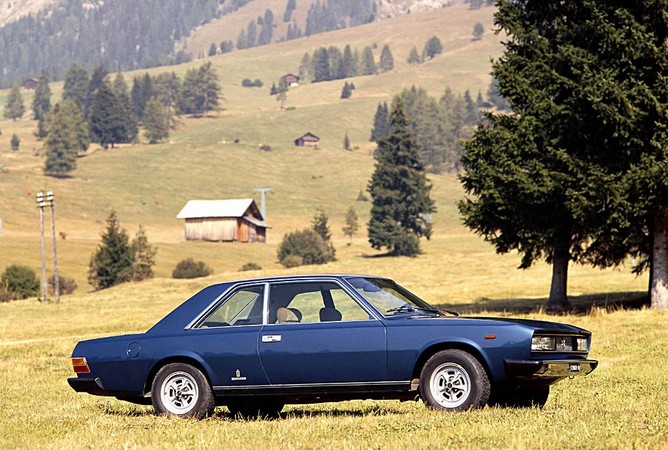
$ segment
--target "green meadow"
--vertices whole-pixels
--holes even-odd
[[[39,218],[34,195],[41,190],[55,191],[56,219],[60,273],[76,280],[80,288],[57,304],[30,299],[0,304],[0,448],[316,448],[665,448],[668,444],[668,374],[663,368],[668,340],[667,313],[643,307],[648,277],[631,275],[630,263],[608,271],[579,266],[570,267],[569,293],[576,308],[573,314],[555,318],[593,331],[592,357],[601,363],[591,376],[557,383],[544,409],[486,408],[458,415],[428,411],[421,402],[365,401],[287,406],[279,420],[237,421],[222,407],[207,421],[175,420],[155,416],[152,409],[110,399],[75,394],[65,380],[73,375],[69,357],[77,340],[115,334],[142,332],[199,289],[212,283],[246,277],[317,272],[367,273],[392,277],[436,306],[476,315],[505,315],[554,320],[543,313],[552,269],[544,264],[518,271],[519,255],[495,255],[493,248],[461,225],[455,203],[464,196],[455,173],[430,174],[437,211],[433,216],[435,236],[422,242],[423,254],[415,258],[390,258],[368,247],[365,227],[371,203],[358,200],[373,170],[373,145],[368,142],[375,106],[414,84],[439,97],[447,86],[459,93],[487,91],[490,59],[501,55],[501,37],[492,34],[492,8],[470,11],[464,6],[398,17],[392,20],[211,58],[222,83],[225,109],[205,119],[184,118],[167,143],[126,145],[106,150],[92,147],[69,179],[43,177],[42,143],[33,136],[36,124],[28,115],[18,121],[0,120],[0,217],[4,223],[0,243],[0,272],[13,263],[40,269]],[[391,73],[352,79],[357,88],[350,100],[339,100],[344,80],[299,86],[289,90],[284,111],[268,93],[270,85],[285,73],[297,71],[302,55],[322,46],[350,44],[355,50],[376,43],[376,58],[385,42],[391,45],[396,67]],[[268,243],[254,244],[186,242],[177,213],[189,199],[253,198],[260,203],[255,188],[273,188],[267,197]],[[158,250],[155,279],[94,292],[87,282],[88,264],[111,209],[132,237],[141,224]],[[276,261],[276,250],[285,232],[309,227],[317,207],[328,213],[338,260],[325,265],[285,269]],[[177,262],[189,256],[207,262],[215,271],[209,278],[175,281],[170,274]],[[444,54],[415,68],[405,62],[412,45],[420,49],[434,33],[444,42]],[[360,232],[349,242],[341,230],[349,206],[359,213]],[[322,138],[318,149],[297,148],[291,142],[308,130]],[[150,69],[151,74],[172,70],[181,75],[205,61],[197,59],[188,65]],[[474,23],[481,22],[487,31],[480,42],[470,40]],[[264,80],[263,89],[240,87],[243,78]],[[239,268],[248,261],[258,263],[263,270],[239,273]],[[11,151],[8,144],[13,132],[21,137],[21,150]],[[345,132],[351,137],[353,151],[341,148]],[[51,274],[50,234],[47,230],[47,265]],[[59,98],[63,85],[53,83],[54,99]],[[125,74],[127,81],[144,71]],[[24,91],[27,108],[32,98]],[[8,91],[0,91],[1,105]]]

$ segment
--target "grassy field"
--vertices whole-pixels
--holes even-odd
[[[470,11],[463,6],[400,17],[394,20],[211,58],[222,80],[225,110],[207,119],[185,119],[167,143],[150,146],[142,143],[104,151],[95,147],[80,160],[72,179],[55,179],[42,176],[41,143],[34,138],[35,122],[26,117],[18,121],[0,120],[0,216],[4,224],[0,242],[0,271],[14,262],[39,268],[39,227],[34,194],[49,189],[56,193],[57,229],[67,237],[58,241],[60,272],[76,280],[80,288],[57,305],[32,299],[0,304],[0,401],[0,448],[238,448],[665,448],[668,444],[668,375],[662,367],[668,333],[666,313],[640,308],[648,278],[632,276],[628,266],[604,271],[575,266],[570,269],[569,292],[577,313],[560,319],[593,331],[592,357],[601,360],[600,367],[587,379],[568,380],[556,386],[544,410],[488,408],[464,414],[443,414],[427,411],[421,403],[359,402],[288,407],[280,420],[237,422],[221,407],[213,418],[200,422],[171,420],[155,416],[151,409],[74,393],[65,381],[72,374],[69,357],[75,343],[83,338],[144,331],[197,289],[214,282],[252,276],[312,272],[370,273],[392,277],[439,307],[475,314],[505,314],[542,319],[551,272],[545,263],[520,272],[518,255],[495,255],[492,248],[461,225],[455,204],[463,195],[455,174],[430,175],[437,208],[433,240],[423,242],[423,254],[416,258],[387,258],[367,245],[365,229],[370,204],[356,200],[373,171],[372,145],[368,141],[375,105],[414,83],[439,96],[447,86],[460,93],[488,89],[490,58],[501,54],[500,38],[487,32],[481,41],[470,41],[473,25],[480,20],[488,31],[492,26],[492,8]],[[321,46],[348,44],[359,50],[368,45],[391,45],[397,69],[387,74],[353,79],[357,88],[349,101],[338,100],[343,81],[298,86],[289,91],[286,111],[268,93],[268,86],[284,73],[296,71],[303,53]],[[189,198],[259,198],[253,189],[270,186],[267,209],[270,225],[267,244],[217,244],[183,241],[183,225],[175,216]],[[131,236],[141,223],[158,249],[155,279],[94,293],[86,282],[87,264],[99,241],[105,218],[113,208]],[[285,232],[308,227],[317,207],[329,213],[338,260],[326,265],[284,270],[276,261],[276,248]],[[191,281],[172,280],[170,275],[177,261],[189,256],[206,261],[216,272],[209,278]],[[434,33],[444,41],[444,55],[415,68],[404,62],[412,45],[420,49]],[[346,209],[356,207],[362,228],[350,245],[341,231]],[[323,138],[318,151],[293,147],[290,142],[308,130]],[[264,89],[241,88],[242,78],[263,79]],[[201,60],[187,65],[152,69],[151,74],[171,69],[182,75]],[[21,137],[21,150],[11,152],[8,142],[14,132]],[[238,269],[251,260],[264,269],[240,274]],[[343,134],[348,133],[355,150],[342,150]],[[51,88],[58,98],[63,87],[56,82]],[[272,146],[271,152],[258,151],[260,143]],[[0,91],[1,105],[8,91]]]

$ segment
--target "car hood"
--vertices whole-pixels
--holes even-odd
[[[388,319],[395,320],[407,319],[410,320],[417,320],[441,324],[445,322],[455,323],[463,325],[491,325],[502,326],[521,325],[533,331],[539,331],[549,333],[556,333],[560,334],[567,333],[590,334],[587,330],[571,325],[562,323],[547,321],[526,319],[493,317],[446,316],[437,317],[422,315],[404,315],[400,316],[394,316]]]

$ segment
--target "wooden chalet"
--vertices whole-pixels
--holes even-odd
[[[39,80],[38,80],[34,78],[27,78],[29,79],[25,79],[22,83],[22,87],[25,89],[30,90],[35,90],[39,84]]]
[[[285,85],[285,86],[292,87],[298,86],[299,84],[300,77],[294,74],[290,73],[285,75],[282,78]]]
[[[258,207],[253,199],[233,199],[231,200],[189,200],[177,216],[178,219],[185,219],[185,239],[221,242],[266,242],[266,230],[270,227],[265,221]]]
[[[309,132],[308,132],[303,135],[295,140],[294,141],[294,146],[310,146],[314,147],[319,145],[320,138],[317,136]]]

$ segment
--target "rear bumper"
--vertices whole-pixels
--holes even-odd
[[[598,361],[593,360],[505,360],[506,372],[509,379],[528,381],[534,381],[555,382],[567,377],[580,376],[585,376],[592,372],[598,365]]]
[[[100,378],[91,379],[75,378],[68,378],[67,380],[69,385],[77,392],[82,392],[87,393],[92,395],[107,396],[113,395],[111,392],[105,391]]]

